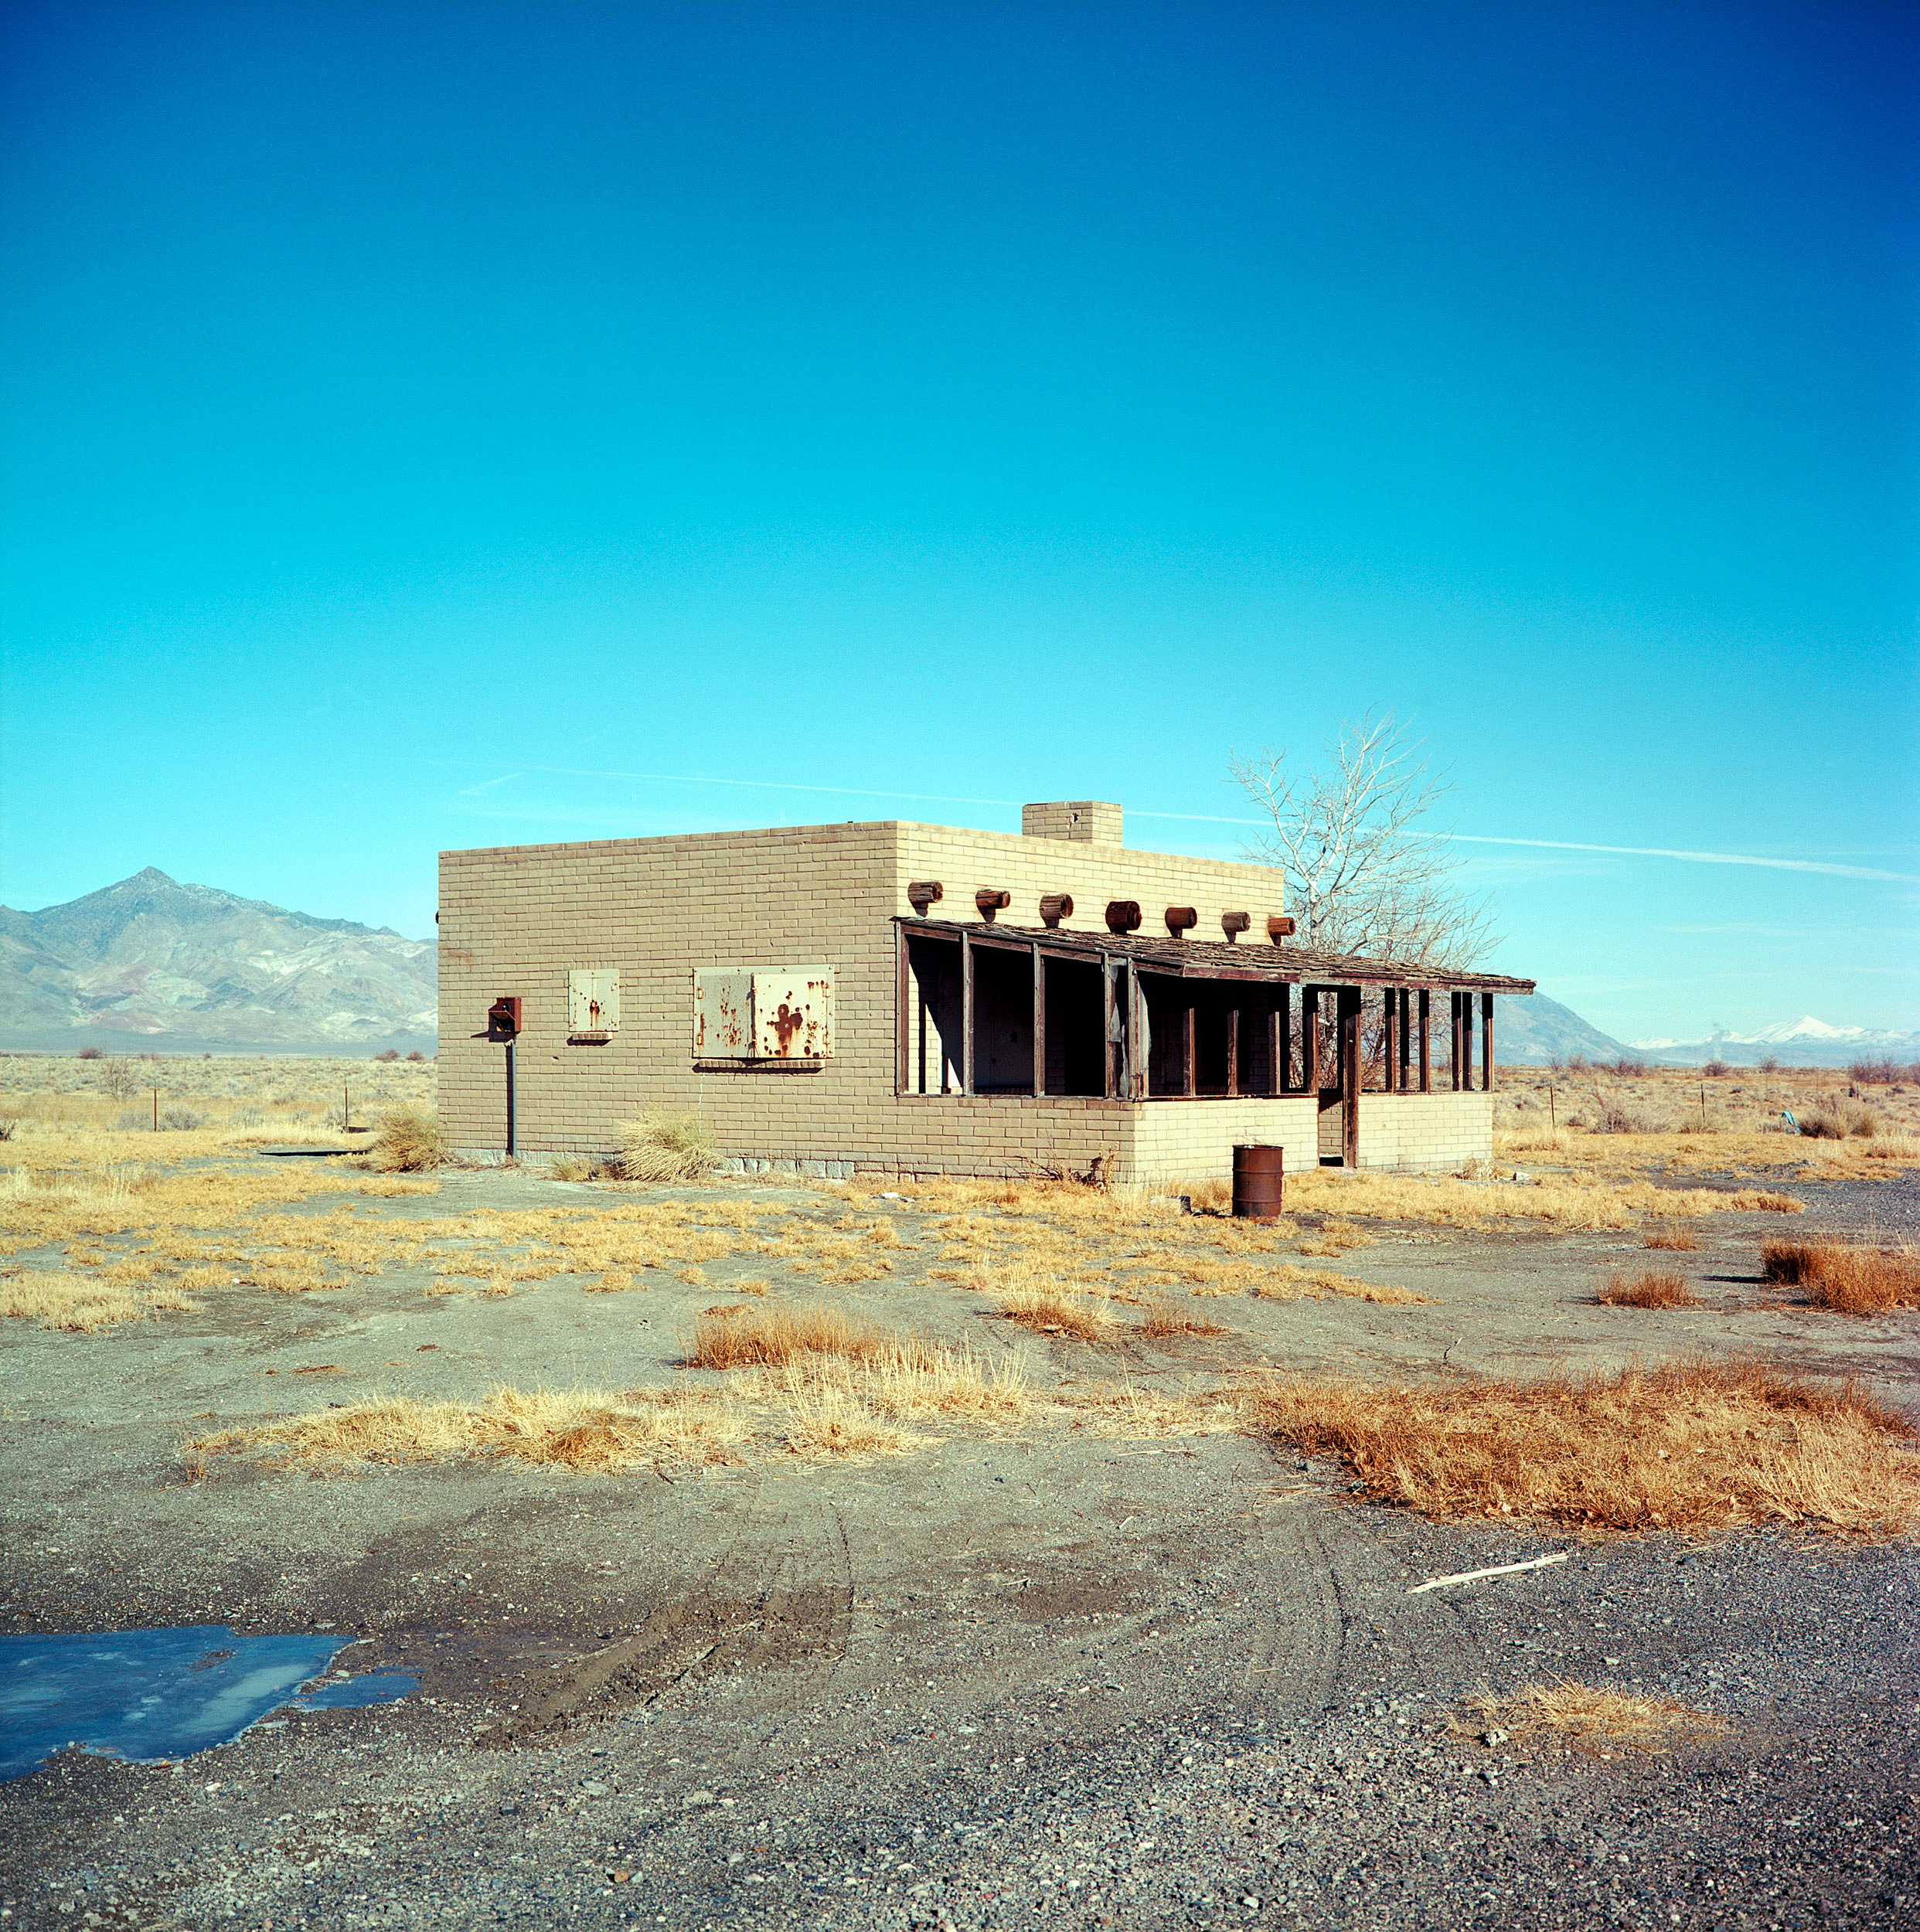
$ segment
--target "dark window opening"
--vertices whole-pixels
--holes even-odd
[[[974,978],[974,1087],[976,1094],[1033,1093],[1033,968],[1030,953],[989,946],[972,947]]]
[[[1050,957],[1044,960],[1046,1041],[1045,1090],[1050,1094],[1098,1097],[1105,1093],[1105,1038],[1103,975],[1098,964]]]

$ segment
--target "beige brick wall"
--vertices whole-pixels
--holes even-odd
[[[1362,1168],[1455,1171],[1472,1162],[1489,1160],[1492,1154],[1493,1096],[1483,1091],[1362,1094],[1360,1104],[1359,1162]]]
[[[1282,1145],[1285,1172],[1291,1173],[1318,1165],[1316,1141],[1317,1103],[1310,1095],[1295,1097],[1155,1101],[1135,1109],[1139,1123],[1128,1179],[1156,1185],[1231,1177],[1233,1147],[1241,1143]]]
[[[1132,1165],[1135,1110],[1098,1100],[895,1096],[894,915],[910,913],[909,880],[939,878],[946,895],[933,912],[970,920],[980,886],[1013,893],[1005,923],[1038,925],[1040,894],[1066,891],[1076,900],[1067,930],[1103,930],[1108,899],[1139,899],[1149,930],[1163,931],[1166,904],[1198,905],[1204,934],[1217,937],[1221,910],[1248,910],[1257,925],[1282,904],[1277,876],[1267,869],[1079,842],[889,822],[445,852],[440,861],[440,1064],[442,1115],[452,1144],[478,1151],[504,1147],[504,1049],[484,1039],[486,1008],[501,993],[523,998],[524,1028],[517,1047],[518,1141],[523,1151],[602,1151],[615,1145],[620,1124],[646,1106],[699,1111],[713,1127],[722,1154],[740,1160],[846,1163],[894,1172],[1020,1172],[1040,1163]],[[691,1060],[692,972],[702,965],[775,966],[826,961],[836,971],[836,1053],[819,1072],[696,1072]],[[574,967],[614,967],[621,974],[621,1028],[602,1046],[567,1041],[567,977]]]
[[[1163,933],[1166,905],[1193,904],[1201,916],[1197,937],[1219,938],[1223,911],[1249,912],[1257,934],[1282,906],[1278,876],[1267,868],[1134,851],[1112,844],[883,822],[442,853],[440,893],[440,1077],[443,1121],[454,1145],[478,1151],[504,1147],[504,1049],[484,1039],[486,1008],[501,993],[522,996],[524,1029],[517,1048],[519,1143],[523,1151],[607,1151],[623,1122],[647,1106],[699,1112],[713,1125],[722,1155],[744,1162],[831,1164],[829,1171],[1020,1174],[1050,1163],[1084,1172],[1097,1157],[1117,1179],[1159,1182],[1228,1173],[1236,1141],[1278,1140],[1292,1169],[1312,1164],[1316,1121],[1312,1100],[1213,1100],[1138,1106],[1067,1097],[896,1096],[894,915],[910,913],[908,882],[938,878],[945,892],[934,914],[972,920],[979,888],[1012,893],[1003,923],[1037,926],[1041,895],[1067,893],[1076,903],[1064,929],[1102,932],[1109,899],[1139,900],[1145,932]],[[692,1059],[692,974],[700,965],[776,966],[822,963],[836,969],[836,1052],[819,1071],[696,1071]],[[1363,1163],[1454,1166],[1490,1152],[1491,1110],[1486,1096],[1445,1094],[1363,1099]],[[621,1025],[604,1045],[572,1045],[567,1039],[567,973],[583,966],[619,970]],[[1271,957],[1266,940],[1248,939],[1250,957]]]

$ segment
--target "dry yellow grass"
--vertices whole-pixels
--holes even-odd
[[[869,1362],[912,1346],[855,1318],[838,1305],[806,1308],[781,1303],[763,1308],[726,1308],[706,1310],[699,1316],[683,1361],[686,1366],[717,1369],[781,1366],[802,1355],[826,1355]]]
[[[436,1114],[421,1107],[403,1107],[389,1110],[382,1117],[369,1154],[373,1167],[383,1172],[395,1173],[420,1173],[446,1164],[451,1155]]]
[[[1495,1518],[1568,1530],[1632,1533],[1789,1522],[1864,1538],[1905,1534],[1920,1519],[1920,1464],[1911,1421],[1850,1385],[1817,1384],[1751,1359],[1724,1359],[1588,1377],[1394,1386],[1337,1377],[1284,1379],[1248,1396],[1254,1425],[1309,1451],[1336,1454],[1378,1498],[1442,1520]]]
[[[1298,1243],[1299,1251],[1303,1256],[1333,1258],[1354,1248],[1374,1245],[1374,1237],[1356,1227],[1351,1221],[1330,1216],[1324,1220],[1319,1233]]]
[[[1596,1297],[1602,1304],[1653,1309],[1694,1307],[1699,1305],[1681,1275],[1669,1272],[1647,1270],[1634,1277],[1615,1270]]]
[[[1054,1408],[1074,1419],[1074,1425],[1097,1435],[1153,1438],[1227,1434],[1242,1430],[1247,1424],[1244,1404],[1235,1392],[1217,1389],[1190,1390],[1177,1394],[1143,1391],[1129,1382],[1099,1383],[1057,1391],[1053,1399]]]
[[[1363,1171],[1334,1179],[1316,1169],[1288,1180],[1289,1206],[1299,1211],[1337,1211],[1343,1218],[1385,1219],[1476,1230],[1506,1221],[1533,1220],[1566,1230],[1629,1227],[1639,1215],[1698,1217],[1721,1212],[1801,1212],[1802,1202],[1773,1190],[1665,1188],[1644,1179],[1615,1182],[1583,1175],[1543,1175],[1526,1181],[1466,1182],[1449,1176],[1425,1176]]]
[[[1920,1304],[1920,1256],[1837,1242],[1796,1243],[1770,1240],[1762,1248],[1762,1277],[1769,1282],[1805,1287],[1813,1304],[1847,1315],[1871,1315]]]
[[[92,1334],[118,1325],[143,1318],[149,1304],[147,1298],[136,1298],[122,1287],[104,1284],[85,1276],[43,1270],[0,1276],[0,1317],[36,1318],[43,1328]]]
[[[941,1417],[958,1422],[998,1427],[1021,1420],[1033,1413],[1034,1402],[1026,1386],[1024,1359],[1016,1352],[1003,1355],[989,1365],[966,1348],[936,1348],[910,1338],[863,1360],[814,1354],[793,1357],[778,1368],[736,1376],[730,1384],[738,1400],[750,1405],[778,1406],[801,1396],[837,1389],[878,1414],[897,1422]]]
[[[1323,1269],[1305,1269],[1285,1264],[1271,1271],[1251,1291],[1258,1298],[1290,1300],[1309,1298],[1344,1297],[1384,1305],[1431,1304],[1434,1299],[1401,1287],[1371,1284]]]
[[[829,1386],[795,1389],[785,1402],[788,1420],[785,1441],[790,1453],[807,1459],[859,1460],[877,1455],[900,1455],[924,1444],[930,1439],[904,1430],[877,1416],[855,1396],[844,1389]]]
[[[186,1445],[189,1467],[203,1471],[216,1459],[267,1452],[276,1466],[337,1472],[360,1463],[392,1464],[494,1456],[597,1475],[615,1473],[642,1462],[670,1459],[700,1464],[729,1461],[748,1431],[727,1398],[705,1392],[679,1392],[659,1400],[591,1390],[526,1393],[502,1387],[479,1407],[386,1397],[199,1437]]]
[[[1106,1310],[1082,1296],[1044,1283],[1015,1283],[996,1291],[999,1307],[1007,1319],[1040,1333],[1063,1335],[1088,1342],[1101,1340],[1111,1331],[1114,1322]]]
[[[1179,1335],[1212,1336],[1229,1332],[1225,1328],[1179,1306],[1166,1296],[1155,1296],[1149,1299],[1144,1318],[1135,1328],[1135,1333],[1150,1338],[1167,1338]]]
[[[1694,1230],[1678,1220],[1650,1223],[1643,1235],[1643,1246],[1649,1250],[1678,1251],[1696,1251],[1700,1246],[1699,1237]]]
[[[1483,1695],[1472,1700],[1468,1717],[1455,1717],[1449,1725],[1455,1733],[1483,1736],[1490,1732],[1506,1733],[1503,1741],[1520,1749],[1551,1742],[1578,1751],[1602,1756],[1653,1753],[1679,1743],[1704,1740],[1726,1733],[1727,1721],[1671,1697],[1645,1696],[1563,1679],[1529,1683],[1503,1696]]]

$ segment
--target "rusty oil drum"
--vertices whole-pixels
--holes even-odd
[[[1234,1146],[1233,1155],[1233,1213],[1235,1218],[1272,1219],[1282,1213],[1283,1148],[1278,1145],[1250,1145]]]

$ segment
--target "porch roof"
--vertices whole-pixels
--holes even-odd
[[[907,934],[956,939],[964,934],[975,944],[1026,951],[1036,944],[1048,955],[1097,961],[1104,956],[1132,959],[1140,968],[1183,978],[1275,984],[1360,985],[1474,991],[1524,996],[1535,992],[1534,981],[1505,975],[1449,971],[1320,951],[1286,943],[1250,942],[1243,944],[1010,925],[999,922],[962,922],[901,916],[895,922]]]

